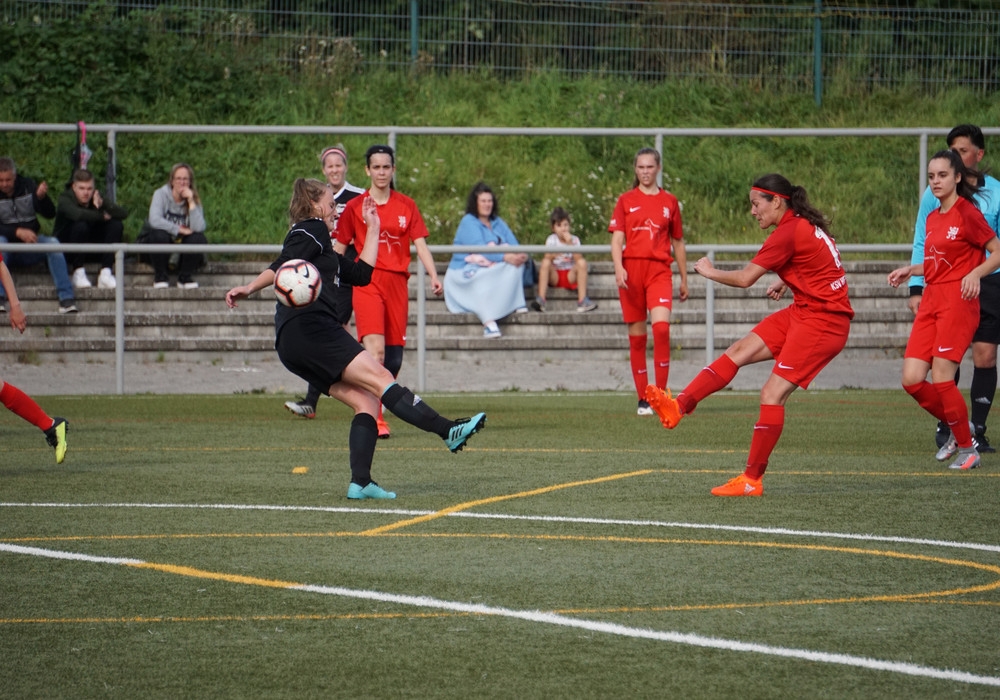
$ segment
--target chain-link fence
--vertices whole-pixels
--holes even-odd
[[[159,31],[195,36],[206,43],[225,42],[258,51],[269,60],[312,70],[364,70],[376,67],[447,71],[484,70],[507,78],[546,68],[573,74],[602,73],[654,80],[666,78],[722,78],[807,89],[837,78],[873,85],[914,84],[931,91],[947,85],[963,85],[989,92],[1000,87],[1000,57],[995,49],[1000,29],[1000,10],[943,10],[851,6],[809,1],[797,6],[744,3],[675,2],[664,0],[281,0],[250,2],[215,0],[88,2],[53,0],[47,2],[6,1],[3,12],[5,21],[28,21],[41,24],[53,19],[93,14],[96,5],[106,8],[101,21],[147,21]]]

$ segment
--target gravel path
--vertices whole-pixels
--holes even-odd
[[[428,361],[426,392],[544,391],[630,391],[633,385],[627,361],[617,363],[573,361]],[[125,363],[125,393],[204,394],[255,393],[303,394],[305,387],[299,379],[284,369],[276,358],[255,363],[193,362]],[[116,394],[115,366],[111,363],[64,364],[46,363],[41,365],[13,364],[0,368],[0,379],[11,382],[31,395],[80,394]],[[902,359],[838,358],[819,375],[811,389],[869,388],[874,389],[898,389]],[[731,387],[738,390],[758,390],[772,367],[770,362],[742,369]],[[670,386],[676,389],[686,384],[703,366],[703,362],[675,361],[672,366]],[[410,362],[404,365],[400,381],[417,390],[417,368]],[[972,377],[970,365],[962,370],[965,376]]]

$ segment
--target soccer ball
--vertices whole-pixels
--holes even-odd
[[[293,259],[282,264],[276,272],[274,282],[274,292],[279,302],[287,307],[298,308],[307,306],[317,300],[322,288],[322,283],[318,269],[310,262],[300,259]]]

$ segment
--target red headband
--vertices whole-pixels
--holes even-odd
[[[789,200],[790,198],[789,196],[776,192],[765,189],[760,187],[755,186],[750,189],[778,197],[782,199]]]
[[[320,159],[321,165],[325,160],[325,158],[329,155],[333,153],[339,154],[343,159],[346,166],[347,161],[348,161],[346,152],[342,149],[337,147],[332,147],[325,149],[321,154]]]

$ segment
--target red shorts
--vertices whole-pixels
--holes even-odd
[[[903,357],[931,362],[933,357],[940,357],[960,364],[973,338],[980,320],[980,299],[965,300],[961,298],[960,282],[926,285]]]
[[[555,271],[557,275],[557,282],[553,285],[549,285],[556,288],[564,288],[572,291],[576,291],[578,287],[577,283],[570,280],[570,274],[572,270],[561,269]]]
[[[772,373],[806,389],[824,367],[845,347],[849,334],[851,318],[844,314],[812,311],[793,305],[774,313],[764,319],[754,327],[753,332],[763,340],[776,361]]]
[[[619,296],[622,309],[624,322],[628,324],[646,320],[648,310],[658,307],[672,308],[672,276],[670,266],[663,261],[641,258],[625,258],[622,263],[627,275],[627,289],[619,289]]]
[[[386,346],[405,346],[408,309],[408,277],[406,273],[390,272],[375,268],[370,285],[353,287],[353,302],[356,328],[359,341],[368,335],[384,335]]]

